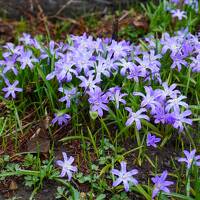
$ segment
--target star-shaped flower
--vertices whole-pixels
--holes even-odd
[[[58,166],[62,167],[62,171],[61,172],[60,177],[64,177],[67,173],[68,179],[70,181],[74,172],[77,172],[77,167],[72,165],[73,161],[74,163],[74,159],[71,155],[69,158],[69,160],[66,153],[64,152],[62,152],[62,156],[63,154],[64,161],[60,160],[57,160],[56,163]]]
[[[54,119],[52,121],[53,126],[56,122],[57,122],[60,127],[63,123],[64,124],[67,125],[69,120],[71,119],[71,116],[67,114],[62,113],[62,111],[59,112],[55,114],[54,115]]]
[[[154,184],[155,184],[154,187],[152,195],[152,199],[154,199],[160,191],[163,191],[167,193],[171,193],[170,192],[168,188],[168,186],[172,185],[174,183],[171,181],[166,181],[166,180],[168,173],[166,170],[161,174],[161,176],[156,175],[156,176],[151,179]]]
[[[172,10],[171,13],[172,13],[172,17],[176,17],[179,19],[177,20],[182,20],[183,18],[187,18],[186,13],[185,11],[181,11],[180,9],[175,9],[177,10]]]
[[[179,158],[178,161],[181,162],[185,162],[187,163],[187,167],[189,170],[192,165],[193,164],[197,166],[200,166],[200,155],[195,156],[196,151],[195,149],[190,152],[186,150],[183,151],[186,157],[187,158]]]
[[[127,107],[125,108],[129,113],[129,117],[127,121],[126,122],[126,126],[129,126],[135,121],[137,129],[138,130],[142,129],[141,128],[141,124],[140,120],[142,119],[146,119],[148,121],[150,120],[148,116],[144,114],[143,113],[147,111],[145,108],[142,108],[137,111],[138,112],[133,112],[131,108]]]
[[[138,182],[134,177],[133,179],[133,175],[137,174],[138,172],[138,170],[136,169],[130,170],[132,171],[127,172],[126,166],[126,162],[123,161],[119,164],[121,165],[121,169],[120,171],[116,169],[112,169],[111,172],[114,176],[115,175],[119,177],[113,182],[113,187],[115,187],[119,185],[121,183],[123,183],[125,191],[128,192],[129,190],[129,182],[131,182],[135,185],[139,184],[138,183]]]
[[[8,98],[11,94],[12,98],[16,98],[16,96],[15,92],[21,92],[24,90],[21,88],[15,87],[18,85],[19,81],[18,80],[14,80],[16,81],[12,84],[10,84],[9,80],[5,79],[5,84],[6,82],[7,87],[5,87],[1,90],[5,92],[6,92],[5,97],[6,98]]]
[[[147,139],[147,146],[152,146],[156,148],[157,146],[156,142],[157,143],[161,141],[161,139],[160,138],[156,138],[156,136],[152,135],[149,133],[148,132]]]

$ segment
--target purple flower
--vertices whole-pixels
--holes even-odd
[[[102,52],[103,52],[103,42],[101,38],[97,38],[96,41],[93,41],[92,46],[92,47],[97,53]]]
[[[151,74],[159,73],[160,68],[161,64],[157,59],[160,59],[161,58],[161,54],[155,55],[155,51],[153,50],[151,50],[149,54],[149,52],[143,52],[143,59],[138,58],[140,57],[135,57],[135,59],[139,64],[140,66],[146,70],[148,70],[152,73]]]
[[[70,181],[74,172],[77,172],[77,167],[72,165],[73,161],[74,163],[74,158],[71,156],[68,158],[66,153],[64,152],[62,152],[62,153],[64,160],[65,161],[59,160],[57,160],[56,163],[58,166],[62,167],[62,171],[61,172],[60,177],[64,177],[67,173],[68,179]]]
[[[141,124],[140,120],[143,119],[145,119],[149,121],[150,120],[148,116],[144,114],[141,114],[147,111],[145,110],[147,109],[143,108],[139,109],[137,112],[133,112],[131,108],[129,107],[124,108],[129,112],[129,117],[127,121],[126,122],[126,126],[130,126],[134,121],[136,124],[137,130],[140,130],[141,128]]]
[[[32,43],[33,47],[41,51],[43,50],[40,44],[40,42],[38,42],[38,41],[35,37],[32,41]]]
[[[181,0],[171,0],[172,3],[178,4],[180,1]]]
[[[104,59],[98,58],[98,63],[96,64],[94,69],[90,71],[92,74],[96,74],[96,77],[101,78],[102,74],[103,75],[107,77],[110,77],[110,71],[108,65],[107,66],[104,62]]]
[[[95,50],[92,45],[94,42],[93,37],[91,36],[86,37],[88,36],[84,33],[83,36],[73,36],[72,40],[73,39],[75,39],[74,41],[75,47],[81,50],[87,51],[91,51],[94,52]]]
[[[5,49],[10,50],[8,52],[4,52],[3,55],[4,59],[5,58],[15,54],[17,55],[21,55],[20,54],[23,49],[23,46],[17,46],[15,47],[13,43],[7,42],[9,43],[5,43],[7,44],[3,46]]]
[[[21,52],[21,53],[17,60],[18,61],[21,63],[21,69],[25,69],[26,65],[27,67],[28,65],[31,70],[34,66],[33,67],[33,62],[37,62],[38,60],[33,57],[33,55],[32,51],[28,50],[29,51],[25,51]]]
[[[115,63],[116,60],[113,58],[111,53],[107,53],[109,54],[106,56],[106,58],[99,57],[101,58],[98,57],[97,60],[103,60],[104,65],[108,67],[107,68],[111,73],[111,70],[117,71],[118,70],[118,66],[116,61]]]
[[[65,96],[59,99],[60,102],[62,102],[66,101],[66,107],[69,108],[70,108],[71,103],[71,99],[77,95],[78,93],[77,94],[77,89],[75,88],[70,89],[72,90],[65,89],[61,87],[58,89],[58,90],[63,93],[64,93]]]
[[[81,73],[83,70],[86,76],[87,72],[88,73],[92,65],[93,66],[94,66],[94,62],[95,61],[91,60],[92,56],[92,52],[90,51],[88,51],[80,49],[75,48],[74,50],[73,48],[73,53],[74,59],[73,59],[76,64],[75,64],[77,69],[75,70],[79,73]]]
[[[151,179],[154,184],[155,184],[154,187],[152,194],[152,199],[154,199],[160,191],[163,191],[167,193],[171,193],[170,192],[168,188],[168,186],[173,185],[171,184],[175,184],[171,181],[166,181],[166,180],[168,173],[166,170],[161,174],[161,176],[156,175],[155,177]]]
[[[183,123],[186,123],[192,125],[192,120],[187,118],[185,118],[193,113],[189,110],[185,110],[187,111],[181,112],[183,113],[175,112],[174,113],[175,122],[173,123],[173,127],[180,130],[178,131],[181,132],[182,132],[184,128],[183,125]]]
[[[181,48],[182,46],[182,42],[180,37],[169,37],[171,36],[167,33],[164,33],[163,36],[162,40],[161,38],[161,43],[163,46],[162,50],[162,54],[165,54],[169,48],[170,51],[171,49],[172,54],[176,54]]]
[[[130,68],[129,69],[127,78],[130,79],[134,79],[135,82],[139,82],[139,77],[143,77],[143,79],[146,75],[146,70],[140,65],[136,66],[138,65],[134,65]]]
[[[186,157],[187,158],[179,158],[178,161],[181,162],[186,162],[187,164],[187,169],[191,169],[189,168],[193,165],[191,164],[198,166],[200,166],[200,155],[195,156],[196,151],[195,149],[190,152],[186,150],[183,151]]]
[[[5,97],[6,98],[8,98],[11,94],[12,98],[16,98],[16,96],[15,92],[22,92],[23,90],[22,88],[18,88],[15,86],[17,86],[19,82],[18,80],[14,80],[16,81],[12,84],[10,84],[9,80],[5,79],[5,82],[8,87],[5,87],[1,90],[5,92],[6,92]]]
[[[110,46],[109,45],[107,49],[109,53],[110,52],[113,52],[114,56],[114,58],[118,59],[121,58],[126,57],[128,54],[132,49],[130,45],[129,45],[124,41],[116,42],[118,41],[112,40],[112,42]]]
[[[103,115],[103,110],[104,110],[108,111],[109,109],[107,105],[106,104],[108,103],[108,99],[107,95],[103,93],[99,87],[95,87],[97,88],[92,89],[86,93],[90,94],[88,95],[90,96],[88,100],[91,105],[91,111],[93,112],[97,111],[99,116],[102,117]]]
[[[182,18],[187,18],[186,13],[185,11],[181,11],[180,9],[175,9],[177,10],[172,10],[171,13],[172,13],[172,17],[176,17],[180,20],[184,19]]]
[[[162,65],[161,64],[158,60],[158,59],[162,58],[161,54],[157,54],[157,56],[155,50],[150,50],[150,52],[144,52],[143,55],[143,60],[149,60],[149,65],[155,66],[154,67],[154,68],[158,68]],[[152,70],[151,68],[150,70]],[[159,69],[158,70],[159,72]]]
[[[167,124],[173,125],[175,123],[176,119],[174,115],[174,113],[167,113],[165,116],[165,120]]]
[[[57,74],[56,71],[52,71],[51,73],[46,76],[46,80],[50,80],[54,78]]]
[[[165,110],[168,112],[172,109],[175,111],[180,111],[180,110],[179,106],[183,106],[184,108],[188,108],[188,104],[182,101],[182,100],[188,98],[185,96],[181,95],[178,97],[176,97],[168,100],[167,103]]]
[[[181,71],[182,65],[185,66],[187,66],[187,62],[184,60],[182,59],[184,59],[184,55],[183,55],[180,53],[175,53],[177,54],[172,54],[170,55],[173,61],[172,65],[171,66],[172,70],[173,69],[177,67],[179,72]]]
[[[74,60],[73,62],[73,58],[72,54],[68,53],[68,54],[62,56],[62,58],[58,60],[55,64],[55,70],[51,72],[51,73],[47,75],[46,79],[49,80],[53,79],[56,75],[58,81],[60,82],[64,80],[66,80],[66,82],[70,82],[72,79],[72,75],[78,76],[78,74],[76,70],[72,68],[75,64]]]
[[[78,74],[75,69],[72,68],[75,63],[75,62],[72,61],[72,56],[68,54],[65,54],[67,55],[63,58],[59,60],[55,63],[55,66],[56,70],[55,68],[56,75],[58,80],[61,81],[65,79],[66,79],[67,82],[70,82],[72,79],[72,75],[73,73],[76,77]]]
[[[123,161],[119,164],[121,165],[121,169],[120,171],[116,169],[112,169],[111,172],[114,176],[115,175],[119,177],[113,182],[113,187],[115,187],[119,185],[121,183],[123,183],[125,191],[128,192],[129,190],[129,182],[134,183],[132,184],[137,185],[138,183],[138,182],[134,177],[133,179],[133,175],[137,174],[138,172],[138,170],[136,169],[130,170],[132,171],[127,172],[126,166],[126,162]]]
[[[145,41],[148,43],[148,47],[151,49],[155,49],[156,47],[156,40],[154,36],[155,35],[151,35],[147,37],[145,37]]]
[[[30,34],[24,33],[23,34],[23,35],[20,39],[19,37],[19,41],[23,42],[25,45],[32,45],[32,39]]]
[[[117,65],[122,66],[121,71],[120,69],[120,74],[123,76],[125,76],[128,71],[136,65],[132,62],[130,62],[125,59],[120,59],[120,61],[116,62]]]
[[[133,56],[137,56],[141,54],[142,54],[142,52],[141,45],[139,44],[134,46],[133,47],[133,52],[131,52],[135,55]]]
[[[190,40],[192,39],[188,39],[184,41],[183,42],[182,48],[183,56],[186,57],[192,55],[192,54],[194,50],[195,46],[193,41]]]
[[[157,146],[156,142],[157,143],[161,141],[161,139],[160,138],[156,138],[156,136],[152,135],[149,133],[147,135],[147,146],[152,146],[156,148]]]
[[[94,79],[94,75],[90,74],[89,73],[89,77],[87,78],[83,76],[79,76],[78,78],[83,82],[78,86],[85,88],[86,89],[91,88],[89,89],[93,88],[93,89],[97,87],[96,84],[101,82],[101,79],[97,77]]]
[[[115,102],[116,104],[116,108],[119,109],[119,104],[120,102],[125,105],[126,103],[126,102],[123,98],[124,96],[128,96],[127,95],[126,93],[121,94],[123,93],[120,92],[121,88],[120,88],[116,86],[117,87],[111,88],[110,88],[108,93],[106,94],[108,95],[110,100]]]
[[[57,121],[58,125],[60,125],[60,126],[64,123],[66,126],[68,122],[71,118],[70,115],[66,114],[64,114],[61,112],[57,114],[54,114],[54,119],[52,121],[53,126]]]
[[[165,111],[165,108],[164,107],[160,105],[161,106],[157,106],[155,109],[155,113],[154,115],[155,121],[153,122],[157,124],[160,123],[165,124],[166,122],[166,116],[167,118],[166,114],[167,115]]]
[[[18,70],[16,68],[16,63],[17,55],[15,54],[9,57],[6,57],[5,60],[0,61],[0,65],[5,65],[5,67],[3,71],[4,74],[11,70],[12,70],[15,75],[19,74],[18,73]]]
[[[43,50],[42,49],[40,58],[43,59],[50,57],[49,56],[49,52],[51,56],[55,56],[56,59],[58,57],[56,53],[57,53],[55,47],[57,44],[53,41],[51,40],[49,43],[49,49],[48,47],[47,52]]]
[[[199,73],[200,71],[200,52],[195,59],[194,57],[191,58],[192,62],[190,65],[190,67],[191,67],[193,72],[195,72]]]
[[[157,94],[156,96],[155,94],[151,87],[149,86],[150,87],[145,86],[146,96],[142,93],[140,92],[133,92],[133,95],[138,96],[142,96],[143,98],[142,102],[141,103],[141,107],[147,107],[149,110],[149,108],[151,109],[151,113],[154,114],[155,112],[155,110],[156,106],[160,106],[160,101],[159,103],[156,99],[159,95]]]
[[[167,82],[164,82],[162,85],[164,89],[163,94],[162,92],[162,96],[163,96],[165,100],[168,95],[169,97],[174,98],[178,96],[176,95],[181,93],[180,92],[179,90],[175,90],[176,86],[176,84],[172,84],[171,86],[168,86]]]

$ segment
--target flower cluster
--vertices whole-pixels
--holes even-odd
[[[187,98],[186,97],[182,95],[180,95],[180,91],[175,89],[176,88],[176,84],[172,84],[170,87],[165,81],[162,85],[163,89],[157,89],[153,90],[151,86],[145,86],[145,90],[146,94],[144,95],[143,93],[139,92],[134,92],[133,95],[142,97],[141,105],[142,109],[147,109],[151,112],[150,113],[154,119],[155,124],[159,123],[166,124],[170,124],[175,128],[179,129],[180,133],[184,130],[183,123],[192,124],[192,120],[186,117],[190,116],[192,111],[188,110],[188,104],[182,100]],[[185,111],[182,110],[185,109]]]
[[[9,97],[16,98],[16,92],[22,92],[21,88],[16,87],[19,82],[16,80],[12,85],[7,78],[12,74],[17,77],[24,70],[33,70],[35,66],[43,68],[47,66],[45,70],[47,80],[56,80],[59,86],[60,97],[57,101],[66,103],[65,112],[70,112],[70,108],[78,102],[78,98],[86,96],[90,107],[90,111],[95,112],[101,117],[110,111],[113,102],[117,109],[123,109],[129,111],[125,125],[130,126],[134,123],[139,131],[142,127],[142,120],[149,120],[154,119],[154,123],[169,124],[180,131],[183,131],[184,123],[189,124],[193,122],[188,118],[191,114],[188,105],[185,101],[186,99],[176,87],[176,84],[169,85],[163,81],[160,72],[162,67],[161,60],[164,55],[169,53],[172,61],[171,68],[181,70],[183,66],[190,67],[193,72],[199,72],[200,43],[197,37],[186,31],[179,31],[176,35],[171,37],[168,33],[164,33],[160,41],[161,51],[157,53],[156,46],[156,39],[152,36],[145,39],[149,50],[145,50],[139,45],[135,45],[125,41],[116,42],[115,40],[108,39],[94,38],[85,34],[78,36],[71,35],[68,43],[56,43],[52,40],[47,47],[40,41],[27,34],[20,38],[21,45],[16,46],[11,43],[7,43],[4,47],[3,58],[0,62],[1,72],[1,76],[7,86],[1,89],[5,94],[5,99]],[[52,122],[54,125],[57,121],[59,125],[66,124],[71,118],[70,113],[62,113],[55,113],[55,118]],[[141,91],[129,91],[123,83],[125,79],[128,83],[143,83],[145,94]],[[136,111],[131,102],[135,96],[142,96],[140,108]],[[154,90],[151,85],[152,82],[156,83],[158,88]],[[118,80],[116,84],[113,80]]]

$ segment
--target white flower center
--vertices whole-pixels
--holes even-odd
[[[69,169],[71,165],[70,164],[65,162],[64,164],[64,168]]]
[[[9,89],[11,92],[15,90],[16,89],[12,86],[11,85]]]

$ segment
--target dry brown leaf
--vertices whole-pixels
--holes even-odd
[[[11,191],[16,190],[18,189],[17,183],[13,180],[12,180],[9,186],[9,190],[13,190]]]
[[[37,153],[38,151],[42,153],[48,153],[50,148],[50,139],[48,135],[48,132],[45,130],[41,128],[38,128],[36,132],[30,139],[27,143],[27,147],[28,151],[33,153]]]

